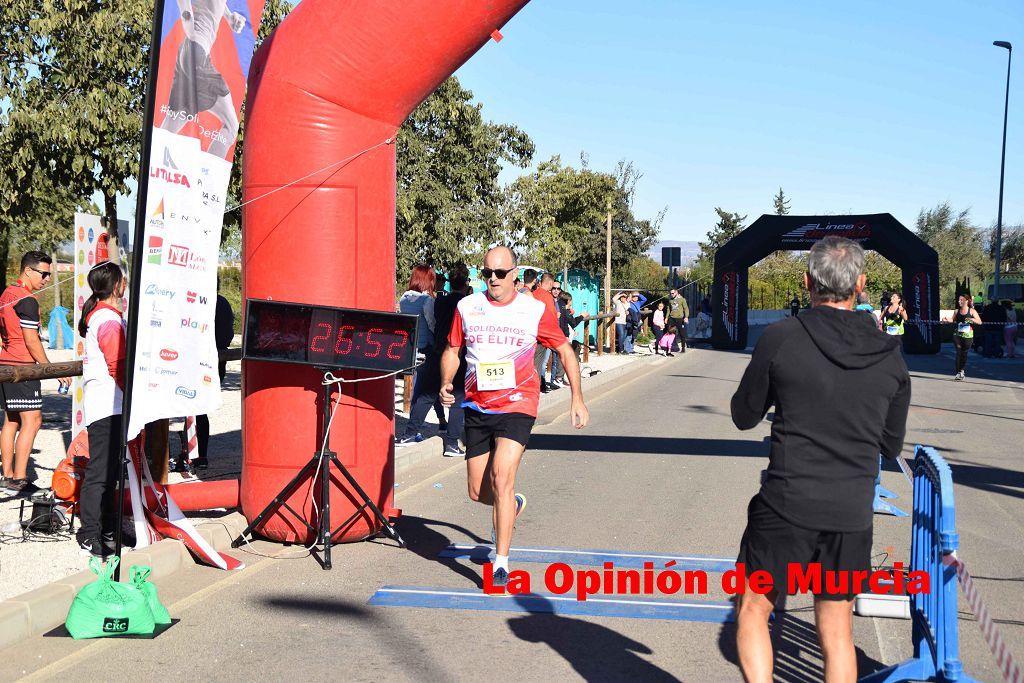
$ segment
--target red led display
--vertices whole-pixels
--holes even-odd
[[[346,368],[387,371],[410,369],[415,365],[417,316],[356,309],[347,309],[251,299],[247,303],[247,311],[243,349],[243,359],[298,363],[327,368]]]

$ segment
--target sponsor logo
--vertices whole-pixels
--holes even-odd
[[[192,215],[175,212],[169,212],[169,218],[181,222],[199,224],[201,221],[201,217]]]
[[[190,389],[183,386],[178,386],[175,391],[175,394],[182,397],[190,399],[194,399],[198,392],[194,389]]]
[[[207,385],[211,385],[212,383],[212,377],[209,375],[204,375],[202,379],[203,383]]]
[[[181,185],[187,188],[191,188],[191,184],[187,176],[183,173],[175,172],[163,167],[156,166],[151,168],[150,177],[175,185]]]
[[[167,376],[175,376],[179,373],[176,371],[158,367],[154,371],[156,375]]]
[[[162,197],[153,213],[149,217],[149,224],[156,228],[163,228],[165,215],[164,210],[164,200]]]
[[[159,388],[161,385],[159,383],[153,382],[148,382],[148,387],[152,389],[155,388]]]
[[[163,348],[159,354],[161,359],[167,361],[173,361],[177,359],[179,355],[177,351],[169,348]]]
[[[723,322],[731,340],[736,341],[738,337],[738,326],[736,323],[738,316],[738,302],[737,289],[738,273],[734,271],[723,273],[722,279],[723,295]]]
[[[129,626],[129,618],[118,618],[108,617],[104,619],[102,629],[104,633],[127,633]]]
[[[852,240],[861,241],[868,239],[872,236],[872,230],[870,224],[864,220],[850,223],[827,223],[823,224],[819,223],[806,224],[783,235],[781,239],[782,243],[790,243],[797,242],[812,243],[828,236],[844,237]]]
[[[169,264],[186,268],[195,271],[206,271],[206,259],[197,253],[184,246],[178,245],[169,245],[167,258]]]
[[[213,370],[213,365],[209,363],[201,361],[199,364],[201,367]]]
[[[150,173],[150,177],[159,179],[170,184],[181,185],[190,189],[191,184],[187,176],[183,173],[178,172],[178,168],[173,159],[170,153],[170,149],[165,147],[161,166],[151,166]]]
[[[146,287],[145,294],[148,295],[153,295],[165,297],[172,300],[176,294],[175,290],[164,289],[155,284],[151,284]]]
[[[192,291],[186,291],[186,298],[189,303],[195,303],[198,299],[199,305],[206,305],[208,302],[208,297],[200,295],[196,292]]]
[[[523,400],[523,395],[520,391],[512,394],[508,397],[510,402],[517,402]]]
[[[183,318],[181,321],[181,328],[191,329],[203,334],[209,327],[209,323],[204,323],[188,318]]]
[[[151,327],[160,328],[162,327],[162,320],[155,318],[151,318],[149,322]]]
[[[159,265],[161,263],[163,246],[163,239],[158,236],[150,236],[148,242],[147,259],[148,263]]]
[[[914,289],[914,306],[915,312],[914,317],[916,321],[931,317],[931,275],[922,271],[915,273],[912,277],[912,282]],[[931,325],[923,322],[917,322],[916,325],[921,333],[925,343],[931,343],[933,339],[933,330]]]

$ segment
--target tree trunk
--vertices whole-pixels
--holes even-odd
[[[7,228],[3,228],[0,232],[0,279],[2,279],[4,288],[6,288],[7,282],[7,273],[9,265],[9,259],[10,237],[9,232]]]
[[[104,192],[104,215],[113,227],[116,233],[117,219],[116,195],[113,193],[108,194]]]

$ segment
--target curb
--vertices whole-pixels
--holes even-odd
[[[88,569],[7,600],[0,602],[0,648],[6,648],[30,637],[43,634],[63,624],[74,597],[80,589],[95,579],[95,575]],[[141,550],[125,553],[122,557],[122,580],[127,583],[132,565],[145,565],[151,567],[153,580],[169,576],[193,561],[189,552],[181,541],[165,538]],[[222,552],[230,549],[231,542],[246,526],[245,518],[236,511],[209,524],[198,523],[197,532],[217,550]]]

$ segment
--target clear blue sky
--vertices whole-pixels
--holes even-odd
[[[482,104],[486,119],[517,124],[536,141],[538,161],[556,154],[574,164],[585,150],[594,169],[611,170],[619,159],[631,159],[642,172],[635,209],[644,218],[668,206],[662,239],[700,240],[715,221],[714,206],[754,217],[772,210],[772,197],[782,186],[795,214],[889,212],[911,228],[920,210],[946,200],[956,209],[970,208],[974,222],[986,228],[996,220],[1007,51],[993,46],[992,40],[1008,40],[1016,47],[1010,94],[1004,226],[1024,222],[1024,4],[1021,0],[807,2],[682,2],[678,0],[534,0],[503,28],[504,41],[489,43],[456,74]]]

